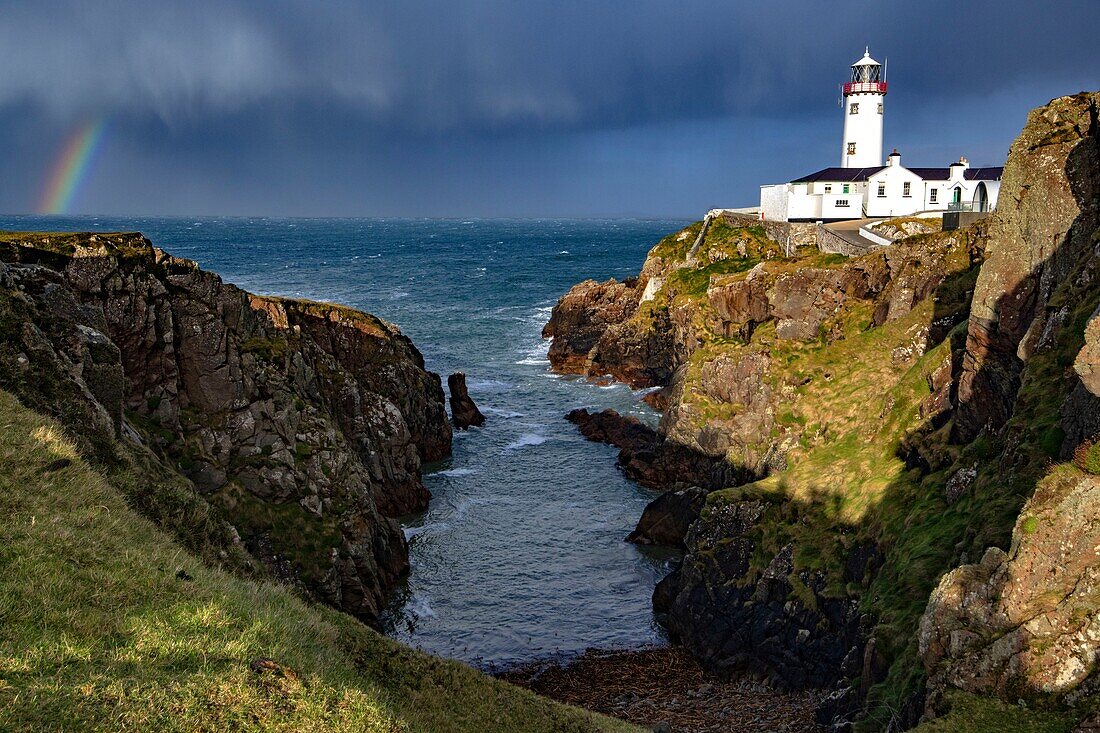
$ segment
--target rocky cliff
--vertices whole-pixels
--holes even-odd
[[[699,223],[664,239],[651,252],[637,280],[582,283],[561,299],[546,329],[555,369],[661,387],[662,425],[641,458],[689,454],[706,469],[708,499],[686,533],[684,562],[655,591],[654,602],[675,637],[714,671],[748,670],[788,685],[827,684],[837,688],[820,716],[840,728],[899,729],[945,711],[950,689],[1069,709],[1080,718],[1096,670],[1097,571],[1090,506],[1095,499],[1088,456],[1100,426],[1096,401],[1100,178],[1096,120],[1099,95],[1057,98],[1032,114],[1009,155],[997,215],[966,231],[920,233],[852,260],[804,249],[789,257],[759,229],[739,219],[716,220],[698,244]],[[645,477],[636,450],[624,468]],[[623,432],[604,425],[597,436],[616,441]],[[658,521],[656,501],[645,525]]]
[[[407,546],[393,517],[425,507],[429,496],[420,478],[421,463],[449,455],[451,438],[439,376],[426,371],[420,353],[395,327],[367,314],[334,305],[251,295],[188,261],[165,254],[139,235],[6,235],[0,236],[0,385],[34,409],[56,416],[78,437],[84,451],[109,470],[140,464],[151,479],[131,486],[133,503],[207,557],[269,573],[363,619],[376,622],[390,588],[408,567]]]

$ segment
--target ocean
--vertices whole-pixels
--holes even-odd
[[[663,643],[649,603],[654,584],[669,570],[672,554],[622,542],[655,493],[626,480],[614,466],[615,449],[583,440],[563,416],[575,407],[612,408],[654,423],[657,417],[629,388],[551,374],[540,332],[557,298],[578,281],[636,275],[648,250],[660,237],[687,224],[682,220],[464,220],[60,217],[0,216],[1,229],[45,231],[142,231],[158,247],[191,260],[252,292],[335,302],[366,310],[398,325],[422,351],[428,368],[441,374],[466,371],[470,394],[488,418],[484,427],[455,433],[453,458],[426,468],[425,482],[434,496],[426,513],[401,519],[411,546],[411,573],[388,609],[385,628],[393,637],[424,650],[486,668],[576,654],[588,648],[625,649]]]

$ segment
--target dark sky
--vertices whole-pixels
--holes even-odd
[[[72,208],[80,213],[422,216],[700,216],[708,207],[754,205],[758,187],[838,163],[842,119],[836,89],[868,44],[874,57],[890,59],[884,145],[901,149],[904,165],[944,165],[965,153],[974,164],[999,164],[1030,109],[1060,95],[1100,87],[1100,2],[839,1],[707,2],[491,1],[194,0],[177,3],[131,0],[65,2],[0,0],[0,156],[0,213],[35,211],[50,170],[67,138],[89,119],[106,118],[107,135]]]

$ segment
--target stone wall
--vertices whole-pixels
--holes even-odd
[[[850,257],[866,254],[876,247],[872,243],[858,244],[847,239],[829,230],[824,225],[812,225],[816,228],[817,247],[822,253],[839,254]]]
[[[766,220],[762,221],[756,217],[728,212],[723,213],[729,225],[742,227],[759,226],[763,228],[768,238],[785,246],[789,240],[792,247],[818,247],[818,228],[816,224],[810,223],[787,222]]]

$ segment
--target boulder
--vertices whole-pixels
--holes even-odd
[[[683,548],[689,527],[699,516],[706,501],[707,491],[698,487],[692,487],[682,490],[665,492],[647,505],[635,529],[627,536],[625,541],[646,545],[656,545]]]

